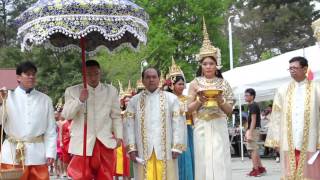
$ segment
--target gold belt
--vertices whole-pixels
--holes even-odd
[[[12,136],[10,136],[6,139],[11,143],[15,143],[13,144],[20,143],[42,143],[44,140],[44,135],[41,135],[39,136],[26,139],[19,139]]]
[[[197,116],[197,118],[202,120],[209,121],[221,118],[222,117],[224,117],[220,115],[215,113],[209,114],[211,113],[198,113]]]
[[[25,143],[42,143],[44,140],[44,136],[42,135],[39,136],[26,139],[18,139],[12,136],[9,136],[7,139],[10,143],[15,144],[16,144],[16,149],[15,156],[18,164],[23,163],[24,163],[25,157]]]
[[[193,120],[190,119],[186,120],[186,125],[192,125],[192,121]]]

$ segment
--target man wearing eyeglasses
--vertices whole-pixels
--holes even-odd
[[[289,71],[293,81],[279,88],[274,98],[273,108],[271,116],[271,120],[265,145],[269,147],[273,147],[280,151],[282,174],[282,179],[288,180],[295,179],[320,180],[320,156],[318,155],[320,147],[320,86],[319,82],[307,80],[306,76],[308,65],[308,61],[303,57],[294,57],[289,62]]]

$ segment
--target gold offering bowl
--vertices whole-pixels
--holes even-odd
[[[200,93],[209,99],[204,104],[205,107],[218,107],[218,102],[217,104],[216,98],[220,93],[221,95],[223,91],[220,89],[205,89],[207,90],[202,90],[198,92]]]

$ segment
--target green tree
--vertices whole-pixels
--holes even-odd
[[[227,67],[229,62],[228,49],[228,45],[224,29],[225,17],[228,7],[231,5],[232,1],[204,0],[197,1],[193,0],[178,0],[172,1],[166,0],[168,1],[157,1],[156,3],[152,1],[143,5],[143,7],[148,7],[153,6],[152,10],[148,11],[153,22],[152,24],[159,29],[167,30],[163,33],[167,34],[167,39],[163,39],[164,48],[159,48],[158,53],[153,54],[162,61],[159,61],[161,69],[165,69],[171,64],[170,57],[172,54],[179,64],[186,61],[190,64],[192,71],[185,71],[188,80],[192,79],[195,73],[197,64],[194,57],[198,53],[201,46],[203,37],[202,32],[203,23],[202,18],[203,16],[206,20],[207,27],[211,40],[215,46],[220,48],[222,52],[222,61],[225,67]]]
[[[17,27],[14,20],[20,13],[27,9],[30,5],[36,1],[37,0],[0,0],[0,18],[1,16],[0,25],[0,48],[3,47],[11,45],[15,45],[16,35],[17,31]]]
[[[53,100],[55,102],[64,95],[64,90],[69,86],[76,84],[81,83],[81,58],[79,53],[72,52],[66,53],[60,54],[62,53],[57,54],[45,49],[41,48],[34,48],[32,52],[28,52],[22,53],[19,48],[9,47],[5,48],[0,48],[0,68],[15,68],[17,64],[21,63],[23,61],[28,60],[34,62],[38,68],[37,78],[37,89],[49,95]]]
[[[241,25],[236,30],[236,36],[241,42],[243,49],[240,58],[243,64],[248,64],[260,60],[264,56],[266,52],[271,52],[271,54],[276,55],[284,53],[293,50],[312,45],[316,42],[315,41],[311,27],[312,22],[319,12],[314,10],[314,6],[311,0],[290,0],[280,1],[274,0],[270,1],[264,0],[241,0],[236,4],[237,10],[241,15]]]
[[[125,77],[130,77],[133,83],[140,77],[140,62],[145,58],[150,65],[159,68],[162,72],[167,73],[168,69],[171,64],[171,55],[175,58],[177,64],[181,66],[185,74],[188,81],[194,78],[198,63],[195,60],[195,56],[199,51],[203,40],[202,30],[203,24],[202,17],[205,17],[209,35],[214,45],[222,50],[222,62],[225,68],[229,68],[229,61],[228,44],[225,31],[226,13],[233,0],[227,0],[223,1],[217,0],[165,0],[161,1],[143,0],[137,0],[134,2],[145,8],[150,16],[148,39],[147,45],[141,49],[139,53],[124,50],[120,54],[110,55],[103,53],[98,54],[96,58],[101,62],[106,62],[108,77],[113,77],[121,80]],[[121,66],[124,62],[128,66]],[[126,81],[122,83],[126,86]]]
[[[225,68],[228,68],[229,59],[228,52],[228,45],[225,31],[226,13],[233,0],[165,0],[161,1],[143,0],[136,0],[135,2],[146,9],[150,16],[148,38],[148,42],[146,46],[142,46],[140,51],[136,52],[126,49],[109,55],[106,50],[102,50],[92,59],[97,59],[101,64],[104,71],[103,82],[112,82],[112,84],[117,86],[117,80],[121,80],[125,87],[129,78],[134,86],[136,81],[140,76],[140,61],[147,60],[150,66],[154,66],[161,69],[166,74],[171,63],[171,55],[175,58],[177,63],[182,67],[188,81],[193,79],[198,65],[194,58],[199,51],[202,43],[202,17],[205,17],[210,37],[214,45],[222,50],[222,61]],[[36,48],[29,52],[21,53],[16,43],[16,33],[17,27],[13,26],[13,19],[30,6],[35,0],[2,0],[10,4],[10,8],[3,8],[10,14],[8,19],[0,24],[0,31],[5,32],[0,34],[0,63],[1,67],[15,67],[15,65],[23,60],[30,59],[38,65],[39,69],[38,87],[42,90],[47,92],[55,100],[63,94],[63,90],[68,86],[81,82],[80,65],[80,53],[76,52],[61,53],[54,53],[48,50],[41,48]],[[11,26],[3,26],[4,22],[9,23]],[[2,37],[5,33],[6,40]]]

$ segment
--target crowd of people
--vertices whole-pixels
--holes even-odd
[[[191,81],[187,96],[182,94],[186,84],[184,74],[178,65],[173,60],[166,80],[160,81],[161,74],[158,69],[150,67],[143,70],[140,78],[145,88],[135,91],[130,85],[125,91],[120,83],[120,92],[111,85],[99,82],[102,74],[99,63],[94,60],[86,60],[88,88],[80,84],[69,87],[65,90],[64,104],[60,101],[54,110],[50,97],[35,89],[37,68],[34,64],[28,61],[17,66],[16,72],[19,85],[14,91],[1,90],[1,107],[0,115],[6,136],[1,151],[1,170],[23,169],[21,180],[49,180],[48,166],[55,166],[59,176],[67,176],[76,180],[84,179],[111,180],[120,176],[125,180],[133,177],[137,180],[228,180],[232,179],[230,145],[227,121],[233,110],[234,100],[231,87],[221,74],[221,57],[220,50],[211,44],[204,24],[204,40],[197,58],[199,67],[196,78]],[[293,80],[277,90],[274,101],[265,145],[276,149],[281,155],[282,180],[320,180],[320,159],[315,152],[320,150],[320,83],[305,79],[308,63],[304,57],[294,57],[289,62],[289,71]],[[259,156],[257,143],[258,133],[257,128],[261,127],[260,110],[254,99],[256,95],[254,89],[246,89],[245,98],[248,103],[248,127],[245,137],[252,161],[253,167],[247,176],[260,176],[266,173]],[[216,90],[217,94],[213,98],[207,94],[208,90]],[[84,135],[86,139],[86,148],[84,148]],[[86,135],[82,129],[87,129]]]

